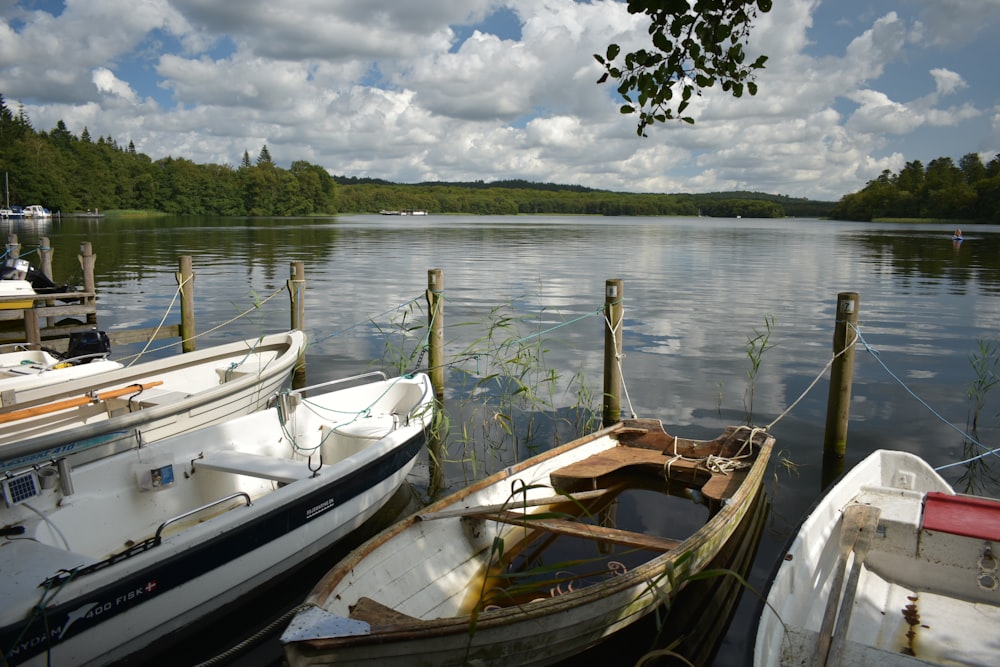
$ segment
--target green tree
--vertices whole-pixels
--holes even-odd
[[[638,113],[637,134],[644,136],[646,128],[656,123],[674,119],[694,124],[693,118],[683,115],[694,95],[717,84],[738,99],[745,91],[754,96],[758,91],[754,73],[764,67],[767,57],[762,55],[747,64],[746,46],[752,25],[759,13],[770,12],[773,0],[628,0],[628,11],[633,14],[646,13],[650,22],[648,29],[652,47],[627,53],[619,65],[620,45],[610,43],[605,54],[594,54],[596,59],[606,70],[597,83],[613,79],[619,83],[617,90],[625,102],[619,109],[624,114]]]
[[[261,149],[257,158],[256,165],[258,166],[269,165],[273,165],[272,159],[266,144],[264,144]]]
[[[969,153],[962,157],[959,162],[959,168],[962,174],[964,180],[968,185],[973,186],[980,180],[986,177],[986,168],[982,161],[981,156],[977,153]]]

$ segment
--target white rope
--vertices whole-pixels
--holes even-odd
[[[630,398],[624,376],[622,361],[625,355],[616,353],[615,360],[621,380],[622,386],[629,412],[634,419],[636,414]],[[610,319],[610,314],[606,308],[604,318],[612,339],[613,344],[616,351],[618,350],[618,342],[615,329]],[[620,323],[624,323],[624,306],[622,306],[622,316]]]
[[[784,411],[769,424],[764,429],[768,431],[789,413],[801,401],[802,401],[831,367],[834,361],[839,357],[855,346],[860,337],[856,329],[850,328],[854,335],[851,341],[841,350],[832,356],[824,367],[797,399],[790,404]]]
[[[732,471],[747,468],[753,464],[749,461],[743,460],[753,457],[752,443],[758,433],[766,433],[766,429],[762,427],[739,426],[737,430],[750,430],[750,435],[742,444],[737,454],[727,457],[710,454],[705,457],[693,458],[684,456],[677,451],[678,437],[674,435],[673,448],[673,456],[664,465],[667,474],[669,475],[671,466],[675,461],[680,460],[703,464],[709,471],[729,476]]]

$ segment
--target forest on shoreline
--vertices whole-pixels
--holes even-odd
[[[947,156],[930,161],[926,167],[919,161],[908,162],[900,172],[895,174],[887,170],[867,184],[861,191],[846,195],[833,207],[829,217],[842,220],[865,221],[890,218],[901,219],[929,219],[1000,223],[1000,156],[995,156],[985,165],[978,154],[972,153],[962,157],[957,165]]]
[[[295,160],[288,169],[275,165],[265,144],[253,161],[246,150],[240,165],[197,164],[180,156],[154,159],[136,150],[132,140],[122,147],[112,136],[92,138],[86,128],[76,137],[61,120],[50,132],[35,130],[22,108],[15,115],[0,97],[0,168],[5,177],[7,203],[23,206],[38,204],[65,214],[87,211],[145,211],[176,215],[263,216],[320,216],[413,209],[435,214],[505,215],[528,214],[634,216],[690,216],[762,218],[803,217],[866,220],[889,217],[1000,221],[1000,161],[996,157],[986,166],[975,155],[963,157],[957,167],[948,157],[932,161],[925,171],[919,162],[911,163],[898,176],[886,172],[859,192],[846,196],[836,203],[755,192],[725,192],[694,194],[623,193],[576,186],[515,180],[488,182],[398,184],[376,179],[331,175],[325,167]]]

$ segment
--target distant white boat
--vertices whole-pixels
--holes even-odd
[[[52,216],[50,211],[39,205],[29,205],[23,209],[23,213],[24,217],[41,218],[47,218]]]
[[[381,210],[380,215],[405,216],[425,216],[429,214],[426,210],[408,209],[403,210]]]

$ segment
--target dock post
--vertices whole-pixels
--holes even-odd
[[[52,262],[53,252],[49,237],[40,237],[39,254],[39,271],[50,280],[53,280]],[[46,320],[46,327],[51,327],[56,325],[56,318],[49,316]],[[48,306],[54,305],[56,301],[49,299],[44,303]]]
[[[191,256],[180,256],[179,261],[179,271],[176,276],[181,295],[181,321],[179,331],[182,347],[182,352],[190,352],[196,350],[195,329],[194,296],[194,275]]]
[[[290,318],[291,329],[305,331],[305,292],[306,286],[304,262],[300,261],[291,262],[290,269],[291,278],[286,283],[289,292],[291,309]],[[303,351],[297,360],[293,370],[292,383],[293,388],[301,388],[306,386],[306,376],[305,355]]]
[[[95,267],[96,263],[96,256],[93,252],[92,245],[88,240],[80,243],[80,251],[78,257],[83,276],[83,285],[84,291],[92,294],[96,293]],[[89,306],[95,306],[94,312],[87,314],[87,323],[96,326],[97,322],[96,307],[96,296],[87,297]]]
[[[50,280],[54,280],[53,277],[52,264],[53,250],[48,237],[41,237],[39,249],[39,271]]]
[[[831,366],[830,383],[824,440],[823,472],[822,476],[824,488],[840,475],[843,471],[846,447],[852,387],[855,346],[859,306],[859,295],[854,292],[843,292],[838,294],[835,328],[833,339],[833,350],[835,357]]]
[[[20,246],[17,235],[16,233],[9,233],[6,248],[6,257],[13,260],[18,259]]]
[[[619,361],[622,355],[623,287],[623,279],[607,279],[605,289],[605,309],[603,321],[605,332],[603,407],[603,424],[606,428],[621,420],[621,392],[622,376]]]
[[[435,395],[435,418],[428,439],[428,450],[430,466],[429,493],[432,498],[443,486],[443,461],[444,449],[440,424],[440,420],[436,418],[444,408],[444,358],[443,341],[444,333],[443,270],[438,268],[428,270],[426,296],[428,307],[428,372]]]

